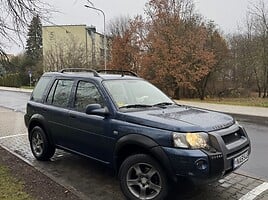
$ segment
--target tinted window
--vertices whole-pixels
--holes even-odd
[[[51,79],[51,77],[41,77],[36,86],[33,92],[32,96],[32,100],[37,102],[41,102],[46,88]]]
[[[53,105],[61,107],[67,107],[70,97],[72,86],[74,81],[72,80],[58,80],[56,84],[56,81],[53,86],[53,87],[57,87],[56,88],[54,92],[53,88],[52,88],[49,94],[48,99],[51,103]],[[52,102],[51,100],[52,98]]]
[[[103,100],[98,90],[94,84],[88,82],[80,81],[78,84],[75,101],[75,109],[82,112],[85,112],[86,108],[87,105],[92,104],[98,103],[98,104],[102,105],[102,108],[104,105]]]

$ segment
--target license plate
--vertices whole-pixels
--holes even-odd
[[[234,159],[233,163],[233,167],[236,168],[240,166],[248,160],[249,156],[248,151],[246,151],[246,152],[239,156],[235,158]]]

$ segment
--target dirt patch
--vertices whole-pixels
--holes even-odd
[[[57,200],[61,199],[68,200],[78,200],[79,198],[67,189],[58,184],[34,168],[2,148],[0,146],[0,165],[4,166],[8,168],[13,177],[20,181],[24,182],[24,191],[35,199],[40,200]]]

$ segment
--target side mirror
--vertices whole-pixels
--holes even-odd
[[[86,110],[86,114],[95,115],[105,116],[109,115],[109,112],[107,108],[108,107],[102,108],[100,104],[89,104],[88,106],[87,104]]]

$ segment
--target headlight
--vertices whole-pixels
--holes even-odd
[[[201,132],[197,132],[199,133],[173,133],[173,138],[174,146],[177,147],[182,148],[201,149],[208,149],[209,147],[209,138],[207,133]]]

